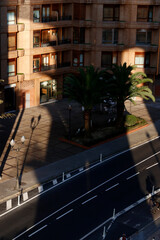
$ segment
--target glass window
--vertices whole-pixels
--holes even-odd
[[[40,56],[35,56],[33,59],[33,72],[39,72],[40,70]]]
[[[12,61],[12,59],[8,61],[8,76],[15,76],[16,74],[16,61],[14,58]]]
[[[16,50],[17,46],[16,48],[16,33],[10,33],[12,34],[8,34],[8,51],[12,51]]]
[[[34,31],[33,34],[33,47],[40,47],[40,41],[41,43],[40,38],[40,31]]]
[[[142,30],[137,30],[136,39],[136,43],[139,44],[150,44],[151,42],[151,37],[152,33],[151,30],[147,30],[141,29]]]
[[[73,66],[84,66],[84,54],[82,52],[74,51],[73,54]]]
[[[50,7],[48,6],[43,6],[42,9],[42,22],[50,22]]]
[[[101,62],[101,66],[104,67],[110,67],[113,65],[111,64],[116,64],[117,62],[117,53],[115,52],[102,52]]]
[[[8,25],[11,25],[16,24],[15,13],[14,11],[8,11],[7,14],[7,21]]]
[[[137,21],[145,22],[149,22],[147,21],[152,22],[153,20],[153,6],[138,6],[137,11]]]
[[[42,33],[42,44],[44,45],[47,44],[46,47],[47,46],[49,45],[47,43],[51,42],[50,41],[50,30],[43,30]]]
[[[107,30],[103,30],[102,35],[102,43],[105,44],[117,44],[118,42],[118,29],[105,29]]]
[[[150,66],[150,53],[148,52],[144,53],[135,53],[135,64],[137,67],[138,68],[145,68]]]
[[[49,68],[49,55],[42,55],[42,62],[41,69],[42,71],[50,69]]]
[[[33,22],[40,22],[40,9],[34,9],[33,12]]]
[[[118,21],[119,19],[119,5],[104,5],[103,12],[103,21]]]

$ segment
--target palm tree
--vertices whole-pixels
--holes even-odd
[[[83,68],[79,68],[77,73],[75,74],[70,74],[65,78],[64,93],[68,96],[70,100],[74,100],[79,103],[84,107],[84,125],[85,131],[86,133],[90,133],[91,125],[90,126],[91,120],[91,111],[94,105],[100,103],[102,98],[106,93],[106,86],[104,78],[105,71],[99,71],[101,70],[95,68],[94,66],[90,65],[90,66]]]
[[[115,88],[111,89],[110,88],[110,92],[117,102],[117,124],[118,126],[122,126],[123,122],[123,117],[125,105],[125,100],[129,100],[134,104],[135,104],[134,97],[140,97],[146,100],[152,99],[154,101],[156,100],[152,94],[152,92],[148,86],[147,86],[143,84],[151,82],[152,84],[153,80],[149,78],[148,79],[146,74],[142,72],[138,72],[132,73],[132,71],[137,67],[135,66],[127,65],[125,62],[122,66],[122,64],[119,65],[115,64],[112,66],[111,73],[112,71],[111,79],[113,83],[115,86]]]

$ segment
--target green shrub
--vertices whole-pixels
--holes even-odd
[[[125,126],[129,127],[133,126],[137,124],[137,117],[133,115],[126,115],[125,122]]]

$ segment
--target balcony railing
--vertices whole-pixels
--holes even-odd
[[[59,40],[58,43],[58,45],[66,44],[70,44],[71,43],[71,39],[62,39],[64,40]]]
[[[65,21],[72,20],[72,16],[70,15],[66,16],[60,16],[57,18],[56,16],[52,17],[42,17],[42,22],[46,22],[61,21]]]
[[[67,67],[71,66],[71,62],[62,62],[64,63],[59,63],[47,66],[41,66],[41,68],[37,68],[33,69],[34,74],[36,72],[38,72],[45,71],[58,69],[59,68]]]

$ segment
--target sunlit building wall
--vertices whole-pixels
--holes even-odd
[[[84,0],[80,1],[46,0],[0,0],[0,78],[4,80],[4,96],[5,102],[2,107],[4,111],[8,111],[21,108],[27,108],[65,97],[63,93],[64,77],[71,72],[75,72],[77,68],[92,64],[96,67],[103,68],[109,67],[114,63],[120,63],[127,62],[127,64],[137,64],[137,71],[143,71],[155,81],[152,87],[153,92],[156,96],[160,95],[159,68],[160,22],[160,0],[104,0]]]

